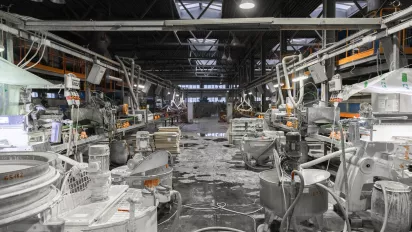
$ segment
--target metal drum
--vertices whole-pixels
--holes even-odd
[[[11,152],[7,153],[0,153],[0,225],[11,223],[36,214],[44,210],[52,204],[55,197],[60,194],[52,185],[59,179],[60,175],[58,171],[50,165],[55,163],[57,156],[56,154],[47,152]]]
[[[314,216],[323,214],[328,208],[328,195],[327,191],[316,186],[315,184],[318,183],[326,184],[326,183],[330,176],[330,173],[326,171],[314,169],[305,169],[302,173],[305,180],[305,188],[302,196],[295,208],[293,215],[302,220],[306,220]],[[290,197],[291,188],[290,179],[283,182],[284,189],[284,193],[283,193],[281,181],[275,169],[273,169],[259,173],[261,189],[260,187],[260,203],[267,210],[271,211],[276,215],[282,218],[291,202]],[[299,185],[297,183],[295,192],[297,193],[299,189]]]
[[[120,140],[116,141],[113,141],[110,145],[110,159],[111,163],[118,165],[124,165],[127,163],[129,155],[129,148],[126,141],[124,140]]]
[[[412,218],[411,205],[411,191],[410,187],[404,184],[398,182],[388,181],[377,181],[374,185],[372,193],[371,208],[371,217],[373,225],[376,231],[380,231],[382,227],[385,216],[385,204],[384,195],[382,190],[382,186],[384,186],[386,190],[387,194],[388,206],[389,211],[388,215],[387,224],[385,231],[398,232],[407,232],[411,227]]]

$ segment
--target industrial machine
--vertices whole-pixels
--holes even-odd
[[[94,145],[89,148],[89,163],[80,163],[61,155],[45,152],[12,152],[0,154],[0,165],[3,178],[1,181],[0,194],[3,204],[0,204],[0,231],[63,231],[96,231],[157,231],[157,207],[159,203],[169,201],[177,192],[162,186],[171,185],[171,168],[167,167],[168,154],[159,152],[143,160],[131,160],[128,166],[132,175],[146,173],[146,178],[141,180],[142,185],[147,189],[133,188],[126,184],[137,185],[136,179],[116,185],[112,185],[112,174],[109,170],[110,158],[108,145]],[[159,176],[154,177],[154,172],[148,167],[157,167],[156,171],[163,170],[168,170],[169,177],[161,180],[159,186]],[[60,160],[73,167],[62,176],[63,168]],[[174,221],[178,220],[178,215]]]

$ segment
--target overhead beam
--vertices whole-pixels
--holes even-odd
[[[380,29],[382,20],[381,18],[287,18],[236,18],[232,19],[210,19],[188,20],[169,20],[147,21],[79,21],[27,20],[23,25],[19,25],[20,29],[36,31],[128,31],[185,31],[212,30],[219,31],[223,30],[240,31],[256,31],[279,30],[343,30],[350,29],[357,30],[366,28],[369,29]]]

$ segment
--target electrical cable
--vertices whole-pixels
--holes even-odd
[[[344,178],[346,194],[345,195],[347,207],[346,208],[346,212],[347,214],[350,212],[348,212],[350,197],[349,185],[348,180],[348,175],[346,163],[345,144],[345,137],[343,133],[343,129],[342,124],[341,122],[338,122],[339,127],[341,135],[341,152],[342,150],[341,156],[343,168]]]
[[[31,51],[35,42],[35,40],[33,40],[29,49],[26,53],[26,55],[21,59],[23,60],[19,60],[21,61],[16,65],[18,66],[23,62],[24,62],[27,57]],[[36,31],[36,33],[35,36],[37,33]]]
[[[292,176],[291,175],[292,184],[294,181],[294,177],[296,173],[298,175],[300,179],[299,190],[298,194],[292,204],[290,205],[282,219],[280,227],[280,232],[284,232],[285,230],[284,231],[285,224],[290,215],[291,216],[295,206],[296,206],[300,199],[303,194],[303,191],[305,187],[305,184],[303,176],[299,171],[293,170],[291,174]],[[293,186],[292,187],[293,189]]]
[[[207,208],[200,208],[194,207],[187,205],[183,205],[183,207],[192,209],[197,210],[221,210],[237,214],[241,215],[246,216],[252,219],[254,223],[254,231],[256,231],[256,219],[249,215],[256,213],[257,212],[258,212],[264,208],[262,207],[254,211],[246,213],[236,211],[225,208],[227,205],[226,203],[222,202],[219,203],[217,203],[216,206],[211,207]]]
[[[346,227],[349,232],[351,232],[351,227],[347,212],[347,209],[344,208],[340,201],[340,197],[338,196],[331,190],[324,185],[319,183],[316,183],[317,186],[329,192],[330,196],[331,194],[333,198],[334,198],[343,214],[346,223]]]
[[[46,48],[46,47],[45,43],[43,46],[43,50],[41,55],[37,62],[30,66],[30,67],[25,68],[23,69],[28,70],[32,68],[38,64],[40,63],[43,58]],[[46,37],[45,38],[46,40]]]
[[[18,67],[23,68],[28,64],[36,57],[42,46],[46,37],[42,35],[41,40],[41,42],[39,44],[35,53],[31,58],[21,65]]]
[[[246,232],[244,231],[232,228],[224,227],[209,227],[201,229],[194,231],[195,232],[212,231],[227,231],[242,232]]]

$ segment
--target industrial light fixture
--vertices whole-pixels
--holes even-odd
[[[139,85],[139,89],[140,88],[142,89],[146,87],[143,85]]]
[[[240,41],[239,40],[235,35],[234,33],[233,36],[233,40],[232,38],[231,44],[232,46],[236,46],[240,45]]]
[[[170,95],[171,94],[168,90],[167,94]]]
[[[223,60],[227,60],[226,51],[226,46],[224,46],[224,49],[223,54],[221,59]]]
[[[228,56],[227,61],[228,63],[232,63],[233,59],[231,57],[231,50],[229,46],[229,58]]]
[[[220,59],[224,60],[227,60],[228,59],[225,52],[224,51],[222,58]]]
[[[250,92],[249,91],[249,95],[252,95],[254,93]]]
[[[302,76],[300,77],[295,78],[291,81],[293,82],[297,82],[301,80],[305,80],[308,79],[308,76]]]
[[[174,95],[177,97],[179,97],[179,94]]]
[[[255,7],[255,4],[253,0],[242,0],[239,6],[242,9],[251,9]]]
[[[49,0],[53,3],[58,4],[66,4],[66,1],[64,0]]]

